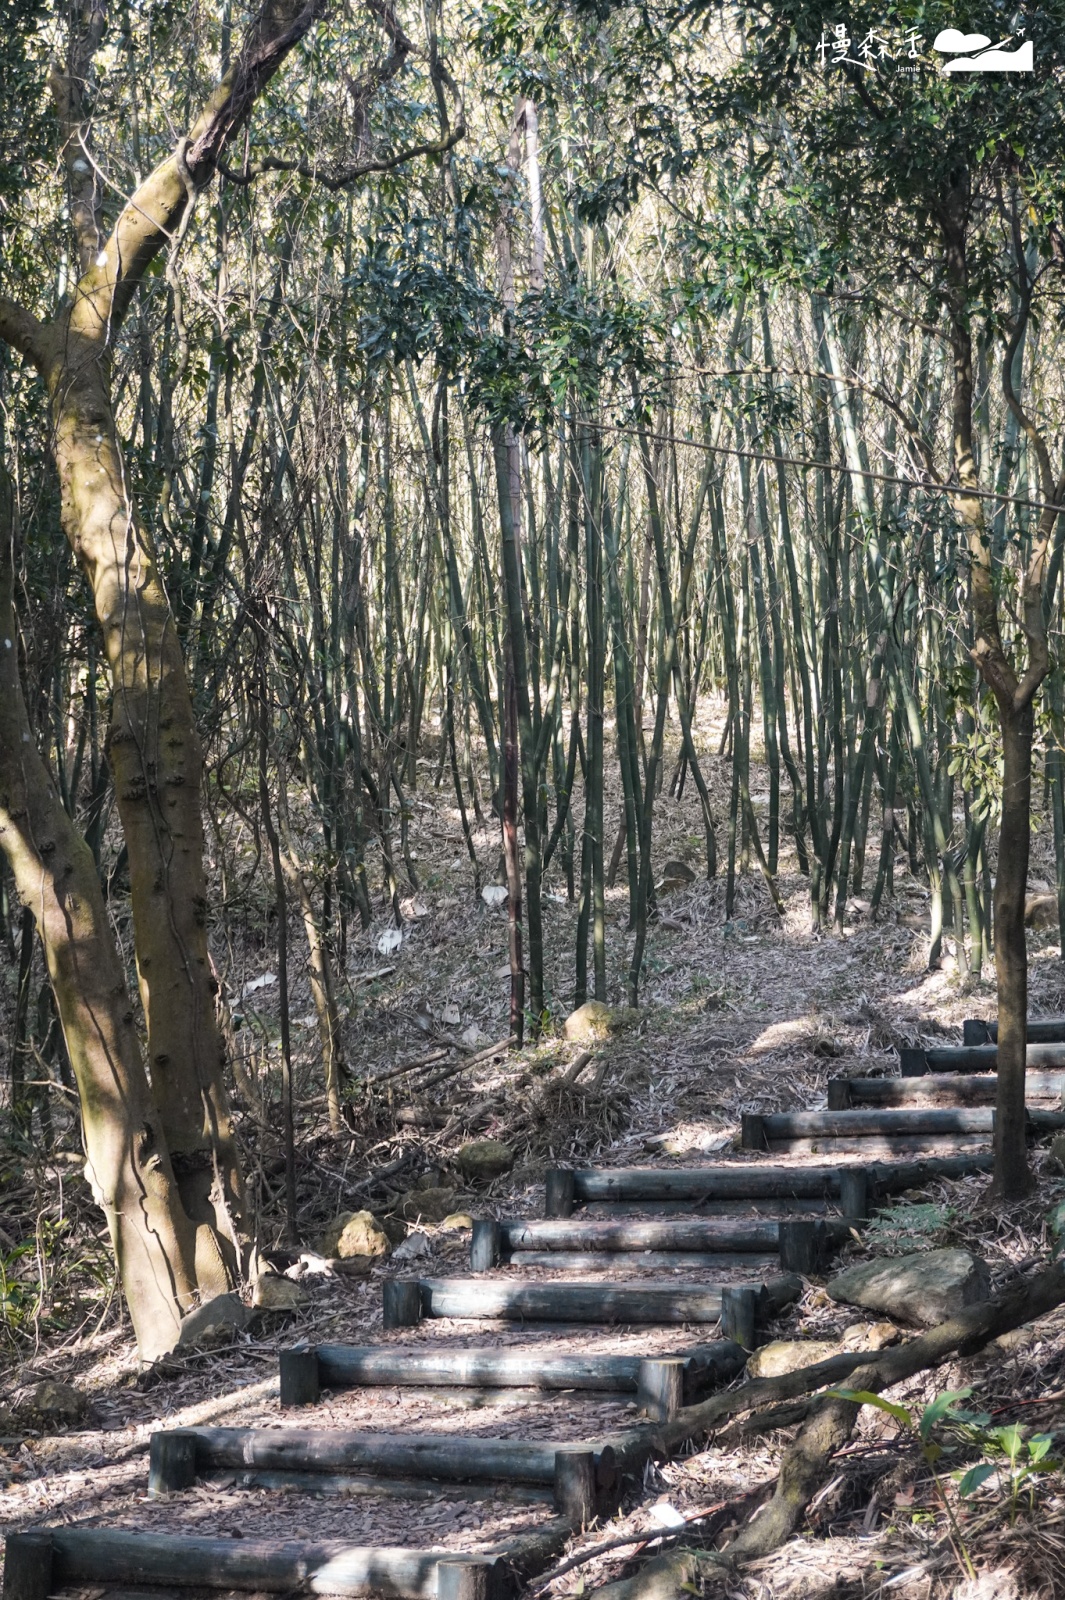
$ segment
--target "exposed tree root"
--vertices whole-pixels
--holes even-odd
[[[752,1410],[758,1402],[777,1402],[841,1379],[825,1370],[852,1361],[847,1387],[876,1393],[906,1380],[952,1356],[973,1354],[998,1336],[1050,1312],[1065,1301],[1065,1263],[1059,1262],[1034,1278],[989,1301],[967,1309],[919,1337],[868,1359],[837,1357],[783,1377],[754,1384],[686,1410],[659,1433],[663,1443],[692,1437],[696,1420],[709,1429],[725,1416]],[[774,1493],[723,1552],[674,1552],[650,1562],[633,1577],[600,1588],[596,1600],[677,1600],[697,1576],[705,1583],[716,1572],[724,1576],[740,1564],[766,1556],[783,1544],[797,1530],[811,1500],[823,1484],[833,1456],[851,1437],[860,1407],[852,1402],[826,1397],[812,1402],[813,1409],[784,1456]],[[762,1431],[757,1411],[745,1423],[743,1432]],[[760,1420],[772,1427],[773,1411]]]

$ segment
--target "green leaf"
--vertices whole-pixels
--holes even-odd
[[[958,1487],[960,1496],[964,1498],[973,1493],[997,1471],[993,1464],[985,1462],[977,1465],[966,1471],[961,1478]]]
[[[971,1385],[958,1391],[945,1391],[926,1407],[922,1413],[918,1427],[921,1439],[927,1439],[933,1427],[947,1416],[956,1402],[967,1398],[973,1393]]]
[[[904,1406],[890,1402],[871,1392],[844,1389],[827,1390],[828,1397],[841,1399],[859,1404],[870,1405],[892,1416],[904,1426],[911,1427],[913,1421],[911,1412]]]
[[[1054,1441],[1054,1434],[1035,1434],[1028,1441],[1028,1447],[1029,1455],[1033,1464],[1037,1464],[1045,1458]]]
[[[1024,1442],[1019,1423],[1014,1423],[990,1430],[989,1437],[996,1442],[1014,1464],[1021,1452]]]

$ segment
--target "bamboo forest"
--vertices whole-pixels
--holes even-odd
[[[289,1594],[420,1600],[873,1600],[1064,1600],[1065,1536],[1065,0],[850,0],[841,8],[745,0],[161,0],[4,0],[0,30],[0,1522],[3,1600]]]

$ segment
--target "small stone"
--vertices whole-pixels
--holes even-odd
[[[295,1281],[272,1273],[264,1273],[256,1280],[253,1296],[253,1305],[260,1310],[291,1312],[296,1310],[304,1303],[305,1297],[303,1292]]]
[[[249,1312],[237,1293],[231,1292],[216,1296],[195,1308],[181,1319],[178,1347],[186,1347],[208,1343],[224,1342],[246,1327],[249,1319]]]
[[[1038,1331],[1032,1324],[1025,1324],[1018,1328],[1008,1330],[993,1340],[992,1344],[997,1350],[1007,1353],[1023,1350],[1036,1341],[1039,1336]]]
[[[463,1231],[472,1230],[473,1220],[469,1214],[461,1212],[452,1212],[441,1221],[440,1226],[441,1231]]]
[[[747,1373],[753,1377],[771,1377],[783,1375],[815,1364],[839,1353],[841,1347],[837,1341],[774,1341],[761,1347],[752,1354],[747,1363]]]
[[[456,1190],[449,1188],[440,1188],[415,1191],[403,1196],[397,1208],[400,1216],[409,1221],[422,1221],[436,1223],[455,1209]]]
[[[324,1257],[346,1259],[364,1257],[385,1258],[391,1253],[392,1245],[388,1235],[372,1212],[364,1210],[339,1216],[325,1229],[320,1242],[320,1252]]]
[[[987,1264],[970,1252],[959,1249],[943,1249],[890,1258],[879,1258],[850,1267],[827,1283],[828,1293],[833,1300],[885,1313],[911,1325],[932,1327],[969,1306],[989,1299],[990,1281]]]
[[[390,1242],[394,1246],[402,1242],[408,1232],[406,1223],[400,1218],[396,1216],[386,1216],[378,1219]]]
[[[1056,894],[1034,893],[1026,896],[1024,920],[1026,926],[1035,929],[1047,929],[1058,926],[1058,904]]]
[[[1056,1172],[1065,1172],[1065,1133],[1054,1138],[1050,1145],[1047,1158],[1047,1166]]]
[[[401,1244],[396,1247],[393,1256],[394,1262],[405,1262],[428,1257],[432,1252],[431,1242],[424,1232],[412,1231]]]
[[[900,1336],[897,1329],[891,1322],[879,1322],[871,1324],[856,1323],[847,1327],[842,1334],[842,1347],[847,1350],[863,1350],[878,1351],[898,1342]]]
[[[471,1142],[460,1147],[456,1156],[456,1162],[464,1177],[470,1181],[488,1182],[509,1172],[514,1164],[514,1153],[510,1146],[501,1141],[491,1138]]]
[[[695,881],[695,874],[692,869],[683,862],[678,860],[669,860],[664,865],[660,882],[656,887],[656,892],[662,894],[668,894],[674,891],[688,886]]]
[[[57,1423],[75,1423],[83,1417],[88,1407],[88,1400],[84,1393],[73,1385],[57,1380],[44,1380],[37,1385],[34,1393],[33,1408],[41,1418]]]
[[[613,1008],[594,1000],[581,1005],[567,1017],[563,1026],[563,1035],[568,1041],[586,1044],[603,1042],[628,1024],[633,1014],[626,1008]]]

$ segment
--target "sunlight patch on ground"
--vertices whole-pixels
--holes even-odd
[[[732,1143],[732,1133],[723,1130],[720,1124],[703,1121],[677,1123],[671,1131],[656,1136],[646,1141],[647,1148],[659,1153],[680,1156],[698,1153],[704,1154],[723,1151]]]
[[[802,1016],[771,1024],[761,1031],[747,1049],[747,1055],[759,1055],[777,1051],[799,1043],[806,1044],[812,1034],[818,1033],[818,1019],[807,1013]]]

